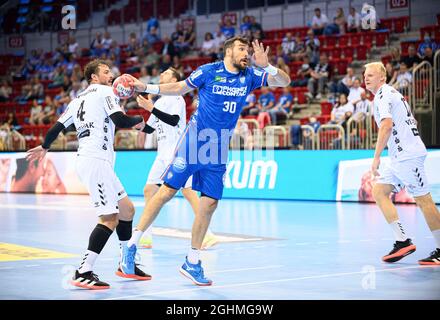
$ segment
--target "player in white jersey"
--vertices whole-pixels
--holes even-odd
[[[174,152],[180,137],[186,125],[186,104],[183,96],[161,96],[153,105],[151,101],[138,96],[138,102],[140,106],[153,113],[148,120],[148,121],[142,132],[149,133],[156,131],[157,135],[157,156],[150,170],[144,190],[145,204],[149,201],[159,189],[163,183],[162,176],[172,161],[174,156]],[[199,204],[199,199],[196,192],[192,190],[192,177],[190,177],[182,190],[182,194],[189,202],[194,212],[197,212]],[[160,74],[160,84],[177,82],[181,80],[180,74],[175,68],[170,68]],[[142,248],[152,248],[152,225],[144,233],[139,243]],[[207,249],[217,243],[217,238],[209,228],[202,244],[202,249]]]
[[[140,116],[129,117],[121,110],[117,96],[113,93],[112,86],[113,75],[105,61],[101,60],[94,60],[85,67],[84,72],[85,77],[89,84],[88,88],[70,102],[66,110],[48,132],[42,145],[29,150],[27,157],[29,161],[43,158],[60,132],[71,124],[75,125],[79,142],[76,164],[76,171],[80,179],[86,186],[98,215],[98,223],[90,235],[88,247],[80,266],[75,272],[71,284],[85,289],[108,289],[110,285],[100,280],[92,271],[94,263],[104,247],[107,241],[115,229],[121,244],[121,252],[128,250],[126,245],[132,234],[132,222],[135,210],[122,185],[114,171],[114,154],[113,146],[115,127],[126,128],[134,127],[140,129],[144,124],[144,119]],[[127,275],[123,273],[119,264],[116,275],[126,278],[141,280],[149,280],[152,278],[136,267],[135,274]]]
[[[396,89],[386,84],[386,69],[380,61],[366,64],[365,77],[366,88],[375,95],[373,106],[374,117],[379,129],[374,158],[371,169],[373,175],[378,176],[378,180],[373,189],[373,197],[393,230],[396,240],[392,251],[382,258],[384,262],[395,262],[414,252],[416,248],[405,234],[396,209],[389,197],[392,192],[399,192],[404,186],[413,197],[421,210],[434,237],[437,247],[427,258],[418,261],[421,265],[440,265],[440,214],[431,196],[425,171],[424,164],[427,153],[425,146],[420,137],[417,128],[417,123],[412,114],[410,106]],[[391,164],[381,169],[379,175],[380,155],[387,145]]]

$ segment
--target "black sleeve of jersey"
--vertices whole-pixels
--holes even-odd
[[[160,120],[172,126],[177,126],[178,123],[180,119],[179,115],[171,115],[167,113],[161,111],[156,108],[153,108],[152,113],[154,115]]]
[[[65,129],[65,127],[62,123],[57,121],[48,131],[45,137],[45,139],[42,145],[43,148],[45,149],[49,149],[51,144],[55,141],[61,131]]]
[[[154,132],[156,130],[150,126],[146,124],[143,130],[142,131],[148,134],[150,134]]]
[[[117,127],[122,128],[130,128],[143,121],[143,117],[139,115],[133,116],[128,116],[122,112],[121,111],[119,112],[113,113],[110,117],[111,119]]]

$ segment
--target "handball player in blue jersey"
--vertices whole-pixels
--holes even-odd
[[[185,183],[189,177],[193,175],[192,188],[200,193],[200,205],[193,224],[192,231],[191,247],[180,272],[198,285],[211,285],[212,281],[205,277],[199,256],[200,249],[212,216],[223,193],[223,182],[226,171],[229,142],[248,93],[263,86],[278,87],[287,87],[290,82],[289,75],[269,64],[268,55],[269,48],[265,48],[257,40],[252,43],[254,67],[250,67],[250,43],[246,38],[234,37],[224,42],[224,60],[200,66],[185,80],[175,83],[156,85],[144,84],[130,75],[131,83],[140,92],[164,95],[183,95],[195,89],[199,89],[199,102],[198,109],[191,118],[176,146],[173,160],[162,176],[164,183],[145,207],[142,216],[124,253],[122,265],[123,273],[134,274],[136,247],[142,234],[153,222],[163,205],[170,200]]]

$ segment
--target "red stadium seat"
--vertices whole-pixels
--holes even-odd
[[[341,47],[345,47],[349,45],[350,35],[340,35],[338,41],[338,45]]]
[[[360,34],[349,34],[351,35],[346,35],[349,37],[350,41],[350,45],[353,47],[360,45],[361,43],[362,38]]]
[[[363,32],[362,35],[362,44],[364,45],[368,45],[372,46],[374,41],[374,36],[375,38],[374,32]]]
[[[380,24],[380,28],[383,29],[388,29],[390,32],[393,31],[393,18],[387,18],[385,19],[381,19]]]
[[[330,115],[331,113],[332,107],[333,109],[332,103],[328,102],[321,102],[321,114],[322,116],[326,115]]]
[[[341,47],[341,56],[345,58],[353,58],[354,56],[354,48],[351,46],[344,46],[346,47]]]
[[[389,36],[389,32],[376,32],[375,35],[375,46],[378,47],[386,46],[388,42]]]
[[[366,60],[367,58],[368,48],[369,47],[365,45],[361,45],[356,48],[356,59],[359,60]]]
[[[399,17],[394,19],[394,27],[393,29],[394,33],[402,33],[406,31],[406,30],[409,26],[409,17],[405,16],[403,17]]]

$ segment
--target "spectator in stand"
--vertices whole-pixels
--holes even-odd
[[[435,53],[435,51],[439,48],[438,44],[434,41],[433,41],[429,35],[430,34],[425,34],[424,38],[424,42],[422,42],[419,46],[417,51],[420,57],[423,58],[425,55],[425,48],[427,47],[431,48],[432,52]]]
[[[136,52],[140,46],[140,43],[135,32],[131,32],[133,33],[130,33],[127,46],[125,49],[125,50],[129,57],[135,55]]]
[[[189,49],[193,49],[195,44],[196,37],[196,33],[195,32],[192,25],[188,25],[184,30],[184,42],[188,44],[189,48]]]
[[[180,23],[176,24],[176,29],[171,35],[171,40],[173,43],[179,39],[179,37],[184,35],[184,32],[183,27]]]
[[[145,39],[147,39],[149,44],[153,45],[155,43],[161,40],[160,39],[158,32],[158,29],[152,27],[150,31],[146,34]]]
[[[349,103],[345,94],[341,94],[339,97],[339,101],[336,103],[331,112],[331,117],[329,123],[330,124],[337,124],[342,125],[352,116],[354,109],[354,107],[350,102]]]
[[[242,23],[240,26],[240,33],[241,35],[250,39],[252,35],[251,28],[250,16],[246,15],[242,18]]]
[[[284,55],[290,58],[293,53],[297,45],[297,44],[291,32],[287,32],[285,37],[283,39],[281,44],[282,50]]]
[[[166,55],[167,54],[173,57],[177,55],[177,53],[173,43],[170,37],[166,36],[165,38],[164,36],[163,42],[162,55]]]
[[[341,34],[345,34],[345,27],[346,21],[344,13],[342,8],[338,8],[332,24],[328,24],[324,29],[323,34],[326,35]]]
[[[158,68],[154,67],[151,70],[150,84],[159,84],[160,80],[160,73]]]
[[[37,99],[33,99],[31,108],[30,113],[29,124],[34,125],[40,124],[40,118],[42,114],[42,105],[38,103]]]
[[[182,56],[186,54],[190,49],[189,43],[185,42],[185,38],[184,35],[182,35],[174,42],[174,46],[179,56]]]
[[[36,99],[42,99],[44,96],[44,87],[41,83],[38,77],[39,76],[35,76],[31,79],[30,83],[31,89],[27,97],[27,100]]]
[[[305,40],[306,54],[307,54],[309,58],[311,63],[314,64],[318,63],[319,59],[319,56],[320,42],[317,36],[315,36],[313,31],[314,30],[310,29],[307,32],[307,36]]]
[[[159,21],[153,16],[151,16],[148,20],[147,22],[146,31],[148,34],[154,28],[159,31],[160,27]]]
[[[342,93],[348,95],[355,79],[354,70],[352,67],[347,67],[346,72],[347,72],[345,76],[335,84],[336,83],[332,83],[330,86],[330,92],[334,95],[336,96]]]
[[[264,39],[264,34],[263,29],[260,23],[257,22],[255,16],[250,16],[250,26],[251,34],[253,35],[258,32],[259,32],[260,36],[260,39]]]
[[[274,94],[270,91],[268,87],[262,87],[261,90],[262,94],[260,96],[258,100],[257,106],[258,110],[258,115],[257,120],[259,124],[260,129],[263,129],[267,123],[269,124],[271,123],[271,119],[269,114],[270,110],[274,108],[275,106],[275,98]]]
[[[356,121],[363,121],[366,117],[367,115],[371,114],[372,110],[372,103],[373,102],[368,99],[368,93],[364,90],[361,94],[361,99],[354,107],[353,119]]]
[[[184,72],[184,68],[179,57],[180,56],[174,56],[172,59],[172,66],[170,66],[180,73],[181,76],[183,76]]]
[[[42,56],[39,50],[33,49],[35,50],[31,50],[31,54],[29,58],[26,61],[26,69],[29,71],[27,72],[33,73],[43,62]]]
[[[15,98],[16,101],[21,104],[25,104],[28,100],[32,93],[32,86],[28,83],[24,85],[22,85],[21,90],[21,94]]]
[[[72,83],[69,76],[65,75],[64,75],[62,88],[63,88],[64,91],[69,91],[72,85]]]
[[[40,79],[45,80],[53,79],[53,75],[55,68],[53,64],[53,60],[50,58],[46,59],[45,59],[42,65],[40,65],[37,69],[37,71],[40,77]]]
[[[162,57],[160,67],[159,65],[159,69],[161,73],[165,71],[171,67],[172,66],[172,62],[171,57],[172,56],[166,55]]]
[[[225,35],[224,35],[219,27],[217,30],[217,31],[214,38],[215,44],[216,42],[217,52],[220,53],[223,49],[223,45],[226,39]]]
[[[120,62],[120,56],[121,50],[116,40],[113,40],[110,47],[108,55],[110,57],[114,56],[113,57],[114,60],[119,66]]]
[[[350,7],[350,13],[347,19],[347,32],[353,33],[354,32],[360,32],[361,30],[361,17],[354,7]]]
[[[386,83],[390,85],[392,85],[395,81],[397,76],[397,72],[396,70],[391,63],[392,62],[388,62],[385,66],[387,74],[386,75]]]
[[[434,64],[434,56],[433,51],[431,47],[425,47],[424,51],[424,55],[422,57],[422,61],[426,61],[430,63],[432,67]]]
[[[222,33],[225,37],[227,39],[231,38],[235,36],[235,27],[233,26],[231,21],[230,18],[226,17],[224,23],[222,23],[221,30]]]
[[[319,63],[315,65],[311,73],[311,76],[308,82],[308,88],[309,92],[306,95],[311,99],[315,98],[319,101],[321,99],[323,94],[330,75],[329,73],[330,69],[330,66],[328,62],[328,58],[326,54],[321,54],[320,57]]]
[[[314,13],[315,11],[315,14],[312,19],[311,23],[311,27],[313,31],[314,35],[322,35],[324,30],[328,23],[329,22],[327,16],[321,12],[320,8],[315,8]]]
[[[207,32],[205,35],[204,41],[201,48],[201,53],[205,56],[210,56],[214,59],[212,60],[216,59],[218,51],[218,49],[216,45],[216,43],[212,34],[213,33]]]
[[[306,55],[307,55],[306,50],[305,44],[301,39],[301,37],[297,35],[295,39],[295,47],[291,55],[290,54],[290,59],[294,61],[303,61]]]
[[[354,105],[352,106],[356,106],[357,103],[361,101],[361,97],[362,93],[365,93],[365,89],[361,87],[361,81],[359,78],[355,78],[355,79],[353,82],[353,84],[349,91],[349,94],[347,98],[350,103]]]
[[[287,74],[290,75],[290,70],[289,66],[285,63],[285,61],[282,57],[278,57],[276,61],[276,67],[282,70]]]
[[[304,56],[304,62],[297,72],[297,79],[296,79],[291,82],[291,86],[294,87],[304,87],[308,85],[309,80],[311,77],[312,69],[310,65],[308,56]]]
[[[278,102],[275,109],[275,116],[271,115],[271,119],[274,120],[273,123],[277,123],[277,119],[279,119],[280,118],[279,113],[283,114],[287,116],[288,115],[293,114],[293,97],[291,93],[291,88],[288,86],[283,88],[283,94],[279,97]]]
[[[414,45],[410,45],[408,48],[408,56],[406,56],[402,57],[400,63],[404,63],[409,69],[407,70],[411,71],[417,64],[421,62],[421,60],[419,56],[418,56]]]
[[[399,65],[401,60],[401,56],[399,48],[395,47],[393,47],[390,52],[391,58],[391,60],[390,61],[393,67],[394,68],[398,68]]]
[[[412,82],[412,74],[409,72],[406,64],[402,62],[400,65],[400,69],[397,75],[396,82],[392,86],[405,96],[409,94],[409,87]]]
[[[140,68],[140,75],[139,79],[142,83],[146,84],[150,83],[150,76],[146,67],[144,66]]]
[[[71,100],[75,99],[82,90],[81,87],[81,83],[77,81],[72,83],[72,89],[70,91],[69,95]]]
[[[45,124],[45,125],[53,123],[56,117],[56,106],[54,102],[50,96],[46,95],[45,100],[45,105],[42,111],[42,113],[39,120],[39,124]]]
[[[256,105],[256,101],[257,102],[255,94],[251,92],[246,98],[246,105],[243,107],[240,115],[243,117],[245,117],[251,114],[251,110],[253,110],[252,114],[258,114],[258,109]]]
[[[76,37],[70,36],[68,40],[68,50],[69,52],[75,59],[81,56],[80,52],[80,48],[78,43],[75,38]]]
[[[9,112],[8,115],[8,117],[5,123],[5,127],[9,128],[11,130],[19,130],[21,127],[19,124],[15,114],[15,112]]]
[[[145,57],[144,61],[143,61],[146,67],[150,67],[154,66],[158,64],[161,56],[155,51],[153,47],[149,47],[148,49],[148,53]]]
[[[100,57],[105,51],[103,46],[104,42],[101,32],[97,32],[94,39],[92,41],[90,45],[90,49],[92,56],[96,57]]]
[[[9,85],[7,80],[5,79],[3,79],[1,83],[0,90],[0,102],[8,102],[12,94],[12,87]]]

